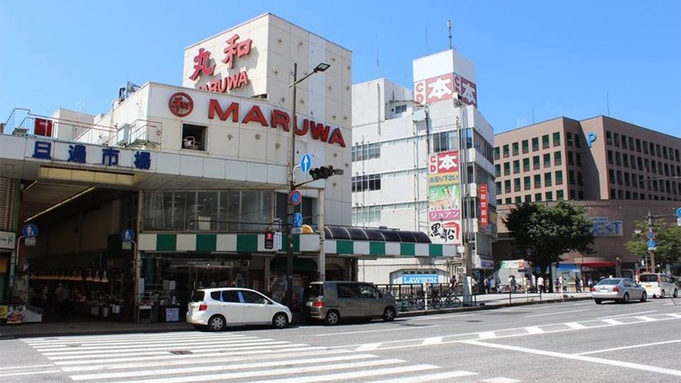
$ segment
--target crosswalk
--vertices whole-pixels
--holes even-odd
[[[356,382],[459,382],[512,383],[520,381],[504,377],[485,377],[475,372],[454,369],[381,356],[349,349],[338,349],[234,333],[195,333],[134,334],[30,338],[22,340],[47,358],[53,365],[73,381],[81,382],[174,383],[219,381],[284,383],[329,382],[349,380]]]

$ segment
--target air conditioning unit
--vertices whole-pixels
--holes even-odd
[[[161,141],[161,128],[153,125],[144,125],[130,134],[130,141],[131,145],[135,145],[139,146],[144,145],[148,145],[153,146],[160,145]]]
[[[129,144],[130,136],[130,124],[123,124],[118,128],[116,138],[116,145],[121,146],[126,146]]]

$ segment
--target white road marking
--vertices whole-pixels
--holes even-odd
[[[657,319],[646,316],[636,316],[635,318],[639,319],[643,321],[648,322],[657,321]]]
[[[393,331],[403,331],[406,329],[403,327],[395,327],[395,328],[375,330],[356,331],[348,332],[339,332],[335,333],[317,334],[316,337],[334,336],[338,336],[356,334],[373,333]],[[410,328],[409,331],[428,328],[439,327],[439,325],[429,325],[425,326],[416,328]]]
[[[681,342],[681,338],[680,340],[675,340],[659,342],[654,343],[642,344],[613,348],[598,350],[591,351],[574,354],[575,355],[587,355],[591,354],[608,352],[636,348],[647,347],[666,344],[677,343]]]
[[[0,370],[22,369],[36,368],[47,367],[54,367],[54,364],[44,364],[40,365],[25,365],[6,367],[0,367]]]
[[[571,328],[577,330],[579,330],[587,328],[587,326],[585,326],[576,322],[569,322],[564,324]]]
[[[39,374],[58,373],[62,372],[59,370],[47,370],[43,371],[27,372],[22,372],[6,373],[0,374],[0,377],[6,377],[21,376]]]
[[[681,318],[681,314],[671,313],[666,315],[671,316],[675,318]]]
[[[657,310],[648,310],[650,311],[646,311],[631,313],[623,314],[607,316],[599,317],[595,319],[601,320],[611,318],[623,317],[627,317],[642,314],[653,313],[659,311]]]
[[[494,331],[489,331],[487,332],[481,332],[477,335],[479,335],[479,339],[489,339],[496,338],[496,335]]]
[[[516,383],[521,381],[517,380],[508,378],[499,377],[501,378],[494,378],[482,380],[482,382],[487,383]]]
[[[370,370],[366,370],[348,373],[343,373],[328,375],[315,376],[299,377],[275,380],[268,380],[249,383],[313,383],[325,381],[340,381],[359,378],[392,374],[402,374],[440,368],[436,366],[423,364],[421,365],[411,366],[391,368]],[[175,383],[177,382],[171,381],[170,383]],[[147,383],[146,381],[142,383]],[[137,382],[129,382],[133,383]]]
[[[477,314],[441,314],[439,315],[427,315],[422,317],[410,318],[409,321],[417,321],[436,320],[449,319],[462,317],[473,316]]]
[[[545,333],[545,331],[538,326],[532,326],[530,327],[526,327],[525,329],[528,333],[533,334],[538,334]]]
[[[621,325],[625,323],[618,321],[614,319],[603,319],[602,321],[611,325]]]
[[[425,338],[422,343],[422,345],[430,345],[441,344],[443,339],[443,337],[433,337],[429,338]]]
[[[448,372],[439,373],[417,376],[413,376],[401,378],[394,378],[386,380],[375,381],[369,383],[413,383],[428,382],[436,380],[455,378],[468,376],[477,375],[477,373],[465,371],[452,371]],[[509,382],[516,382],[518,381],[512,380]]]
[[[383,343],[371,343],[369,344],[364,344],[357,348],[356,351],[366,351],[375,350],[379,348],[382,344]]]
[[[541,317],[545,316],[558,315],[572,313],[587,311],[589,310],[585,309],[581,309],[579,310],[574,310],[568,311],[556,312],[540,314],[530,315],[524,317],[526,318]]]
[[[538,355],[566,359],[595,363],[613,366],[633,369],[681,377],[681,371],[672,369],[627,362],[579,355],[567,354],[557,352],[540,350],[508,345],[488,343],[474,340],[462,341],[463,343],[485,347],[501,349],[509,351],[514,351]]]

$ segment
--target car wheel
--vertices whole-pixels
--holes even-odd
[[[383,315],[383,321],[392,321],[394,320],[396,316],[396,312],[394,308],[390,307],[389,307],[385,309]]]
[[[666,290],[661,290],[659,297],[660,298],[664,298],[666,296],[665,291]]]
[[[225,319],[222,315],[214,315],[209,319],[208,324],[208,329],[211,331],[220,331],[224,330],[226,324]]]
[[[288,324],[288,317],[283,313],[276,313],[273,318],[272,323],[275,328],[281,329],[285,328]]]
[[[677,298],[678,296],[678,289],[675,289],[672,296],[674,297],[672,298]]]
[[[600,305],[602,302],[602,300],[600,299],[595,299],[595,303]]]
[[[640,302],[646,302],[647,300],[647,293],[645,292],[643,292],[640,299]]]
[[[340,315],[337,311],[333,310],[332,310],[328,312],[325,318],[325,323],[328,325],[337,325],[340,320]]]
[[[628,303],[629,301],[629,294],[627,293],[625,293],[621,301],[621,303]]]

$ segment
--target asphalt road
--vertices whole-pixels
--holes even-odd
[[[681,375],[681,300],[661,299],[643,303],[595,305],[592,301],[567,302],[404,318],[388,323],[378,322],[345,324],[337,326],[309,325],[277,330],[261,328],[251,329],[233,329],[218,334],[194,331],[151,334],[129,334],[12,339],[0,340],[0,382],[148,382],[171,383],[202,381],[256,382],[476,382],[499,383],[526,382],[680,382]]]

